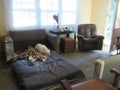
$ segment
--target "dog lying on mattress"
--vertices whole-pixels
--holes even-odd
[[[39,60],[45,61],[50,55],[50,50],[44,45],[39,43],[37,44],[36,44],[34,48],[31,46],[28,47],[28,49],[18,55],[22,56],[27,56],[28,55],[30,61],[34,61]]]

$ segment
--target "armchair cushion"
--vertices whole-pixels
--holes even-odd
[[[80,34],[86,37],[87,38],[89,38],[95,35],[96,35],[96,26],[93,24],[82,24],[78,26],[78,34]]]
[[[85,37],[88,38],[92,37],[91,29],[90,28],[86,28]]]

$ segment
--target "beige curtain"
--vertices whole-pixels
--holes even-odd
[[[3,8],[3,2],[2,1],[4,0],[0,0],[0,37],[3,37],[5,34],[5,28],[4,21]]]
[[[5,49],[4,45],[5,47],[4,42],[4,37],[6,33],[4,32],[6,32],[5,29],[4,19],[3,8],[3,0],[0,0],[0,60],[5,60]]]

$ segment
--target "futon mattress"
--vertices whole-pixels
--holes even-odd
[[[83,79],[85,77],[83,73],[80,69],[68,62],[68,60],[60,55],[59,55],[53,51],[51,51],[50,57],[45,61],[44,62],[40,61],[30,62],[32,61],[27,60],[27,58],[23,57],[25,58],[16,58],[16,60],[12,63],[11,64],[12,69],[16,75],[19,79],[19,82],[18,82],[21,87],[27,90],[36,90],[42,88],[59,83],[60,83],[60,80],[65,79],[71,80],[77,78],[79,80]]]

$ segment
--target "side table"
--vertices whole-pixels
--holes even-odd
[[[63,38],[62,37],[61,42],[60,48],[63,53],[70,53],[75,51],[76,43],[75,39],[69,38]]]
[[[74,31],[70,30],[59,31],[55,30],[50,30],[50,34],[51,33],[55,34],[59,36],[59,35],[66,34],[67,36],[67,38],[61,38],[60,43],[60,51],[64,53],[68,53],[73,52],[75,51],[76,43],[76,35]],[[74,33],[74,39],[69,37],[69,35],[72,33]]]
[[[51,33],[55,34],[59,36],[59,35],[66,34],[68,38],[69,36],[69,35],[73,33],[74,35],[74,39],[76,39],[76,35],[74,31],[70,30],[59,31],[55,30],[50,30],[50,34]]]

